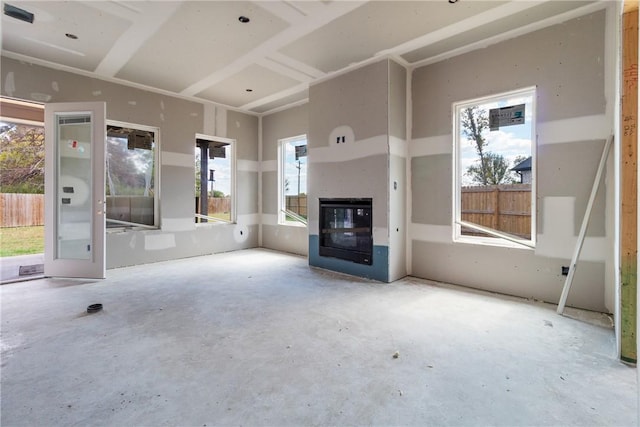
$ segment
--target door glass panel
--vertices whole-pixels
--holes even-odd
[[[91,137],[92,133],[91,114],[56,114],[57,140],[57,160],[58,164],[56,178],[57,222],[57,238],[56,259],[76,259],[87,260],[92,258],[92,199],[91,195],[92,181],[91,154]]]

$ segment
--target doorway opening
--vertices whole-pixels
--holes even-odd
[[[1,260],[0,283],[5,283],[43,277],[44,247],[44,182],[45,164],[44,105],[5,97],[0,97],[0,168],[3,172],[0,176],[0,256]]]

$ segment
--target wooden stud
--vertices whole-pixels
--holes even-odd
[[[620,327],[621,339],[621,359],[625,361],[635,363],[637,359],[636,329],[637,321],[637,187],[638,183],[637,160],[638,139],[637,128],[638,91],[638,1],[625,1],[623,8],[622,25],[622,68],[620,150],[621,160],[621,178],[620,259],[621,289],[620,293],[621,323]]]

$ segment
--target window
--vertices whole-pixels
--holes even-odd
[[[157,157],[158,129],[144,126],[110,122],[107,126],[106,169],[106,199],[107,203],[106,220],[108,228],[121,227],[136,227],[155,228],[158,224],[156,188],[158,168],[156,167]]]
[[[196,222],[202,223],[209,222],[222,222],[227,223],[235,221],[235,194],[235,145],[233,140],[225,138],[197,135],[195,153],[195,172]]]
[[[516,244],[533,247],[535,236],[535,87],[485,98],[455,103],[453,107],[454,119],[454,171],[455,176],[454,195],[454,239],[458,241],[506,245]]]
[[[279,223],[289,225],[306,224],[307,218],[307,142],[306,135],[279,140],[279,189],[278,193],[279,201]]]

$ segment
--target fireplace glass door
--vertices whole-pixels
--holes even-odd
[[[372,265],[372,256],[373,242],[372,238],[371,199],[320,199],[320,242],[319,255],[333,257],[368,265]]]

